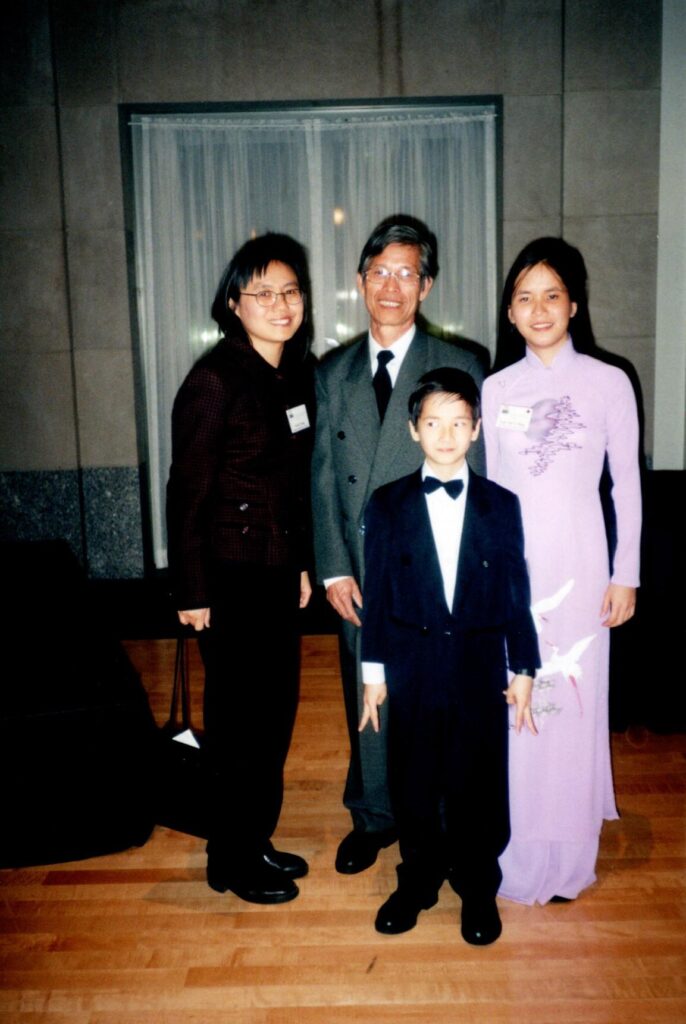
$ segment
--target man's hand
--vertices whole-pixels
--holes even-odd
[[[202,608],[200,609],[178,611],[178,616],[179,620],[182,625],[191,625],[195,631],[201,631],[206,628],[210,627],[210,608]]]
[[[362,596],[359,586],[352,576],[342,578],[330,584],[326,590],[327,600],[342,618],[358,627],[362,626],[361,621],[354,607],[362,609]]]
[[[508,686],[507,690],[503,691],[507,705],[516,705],[515,722],[515,732],[519,734],[524,723],[533,735],[537,735],[537,730],[533,719],[531,707],[531,698],[533,683],[533,677],[522,675],[515,675]]]
[[[385,683],[377,684],[364,684],[363,712],[358,729],[361,733],[369,721],[371,723],[374,731],[378,733],[380,728],[378,708],[384,703],[387,695],[387,687]]]
[[[601,620],[606,627],[620,626],[634,615],[636,600],[636,588],[610,583],[604,596],[600,614]]]

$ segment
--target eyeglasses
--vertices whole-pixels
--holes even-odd
[[[378,265],[365,272],[364,276],[374,284],[384,284],[389,278],[393,277],[399,285],[410,285],[421,279],[422,275],[406,267],[402,267],[396,271],[391,270],[383,265]]]
[[[242,292],[239,294],[255,297],[259,306],[270,307],[275,305],[279,297],[283,296],[287,304],[293,306],[299,305],[303,300],[303,293],[301,289],[297,287],[291,287],[281,292],[277,292],[272,290],[261,290],[255,293]]]

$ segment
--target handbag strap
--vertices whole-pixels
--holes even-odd
[[[177,638],[173,684],[168,724],[173,727],[177,726],[180,717],[180,724],[184,730],[191,727],[190,710],[189,661],[187,644],[184,635]]]

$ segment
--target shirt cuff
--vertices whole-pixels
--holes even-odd
[[[335,576],[337,577],[328,578],[323,580],[323,586],[327,589],[332,584],[339,581],[345,579],[354,578],[350,576]]]
[[[371,662],[367,662],[363,661],[361,664],[363,684],[368,685],[373,685],[385,683],[385,667],[383,663]]]

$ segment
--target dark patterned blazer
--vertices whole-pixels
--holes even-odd
[[[172,416],[172,462],[167,490],[168,553],[176,607],[181,610],[211,606],[214,569],[226,563],[235,563],[308,568],[311,562],[311,519],[309,509],[309,470],[314,428],[313,371],[314,360],[289,360],[287,347],[279,369],[275,369],[253,350],[245,335],[223,339],[193,366],[176,396]],[[302,405],[307,408],[310,426],[292,433],[286,411]]]

